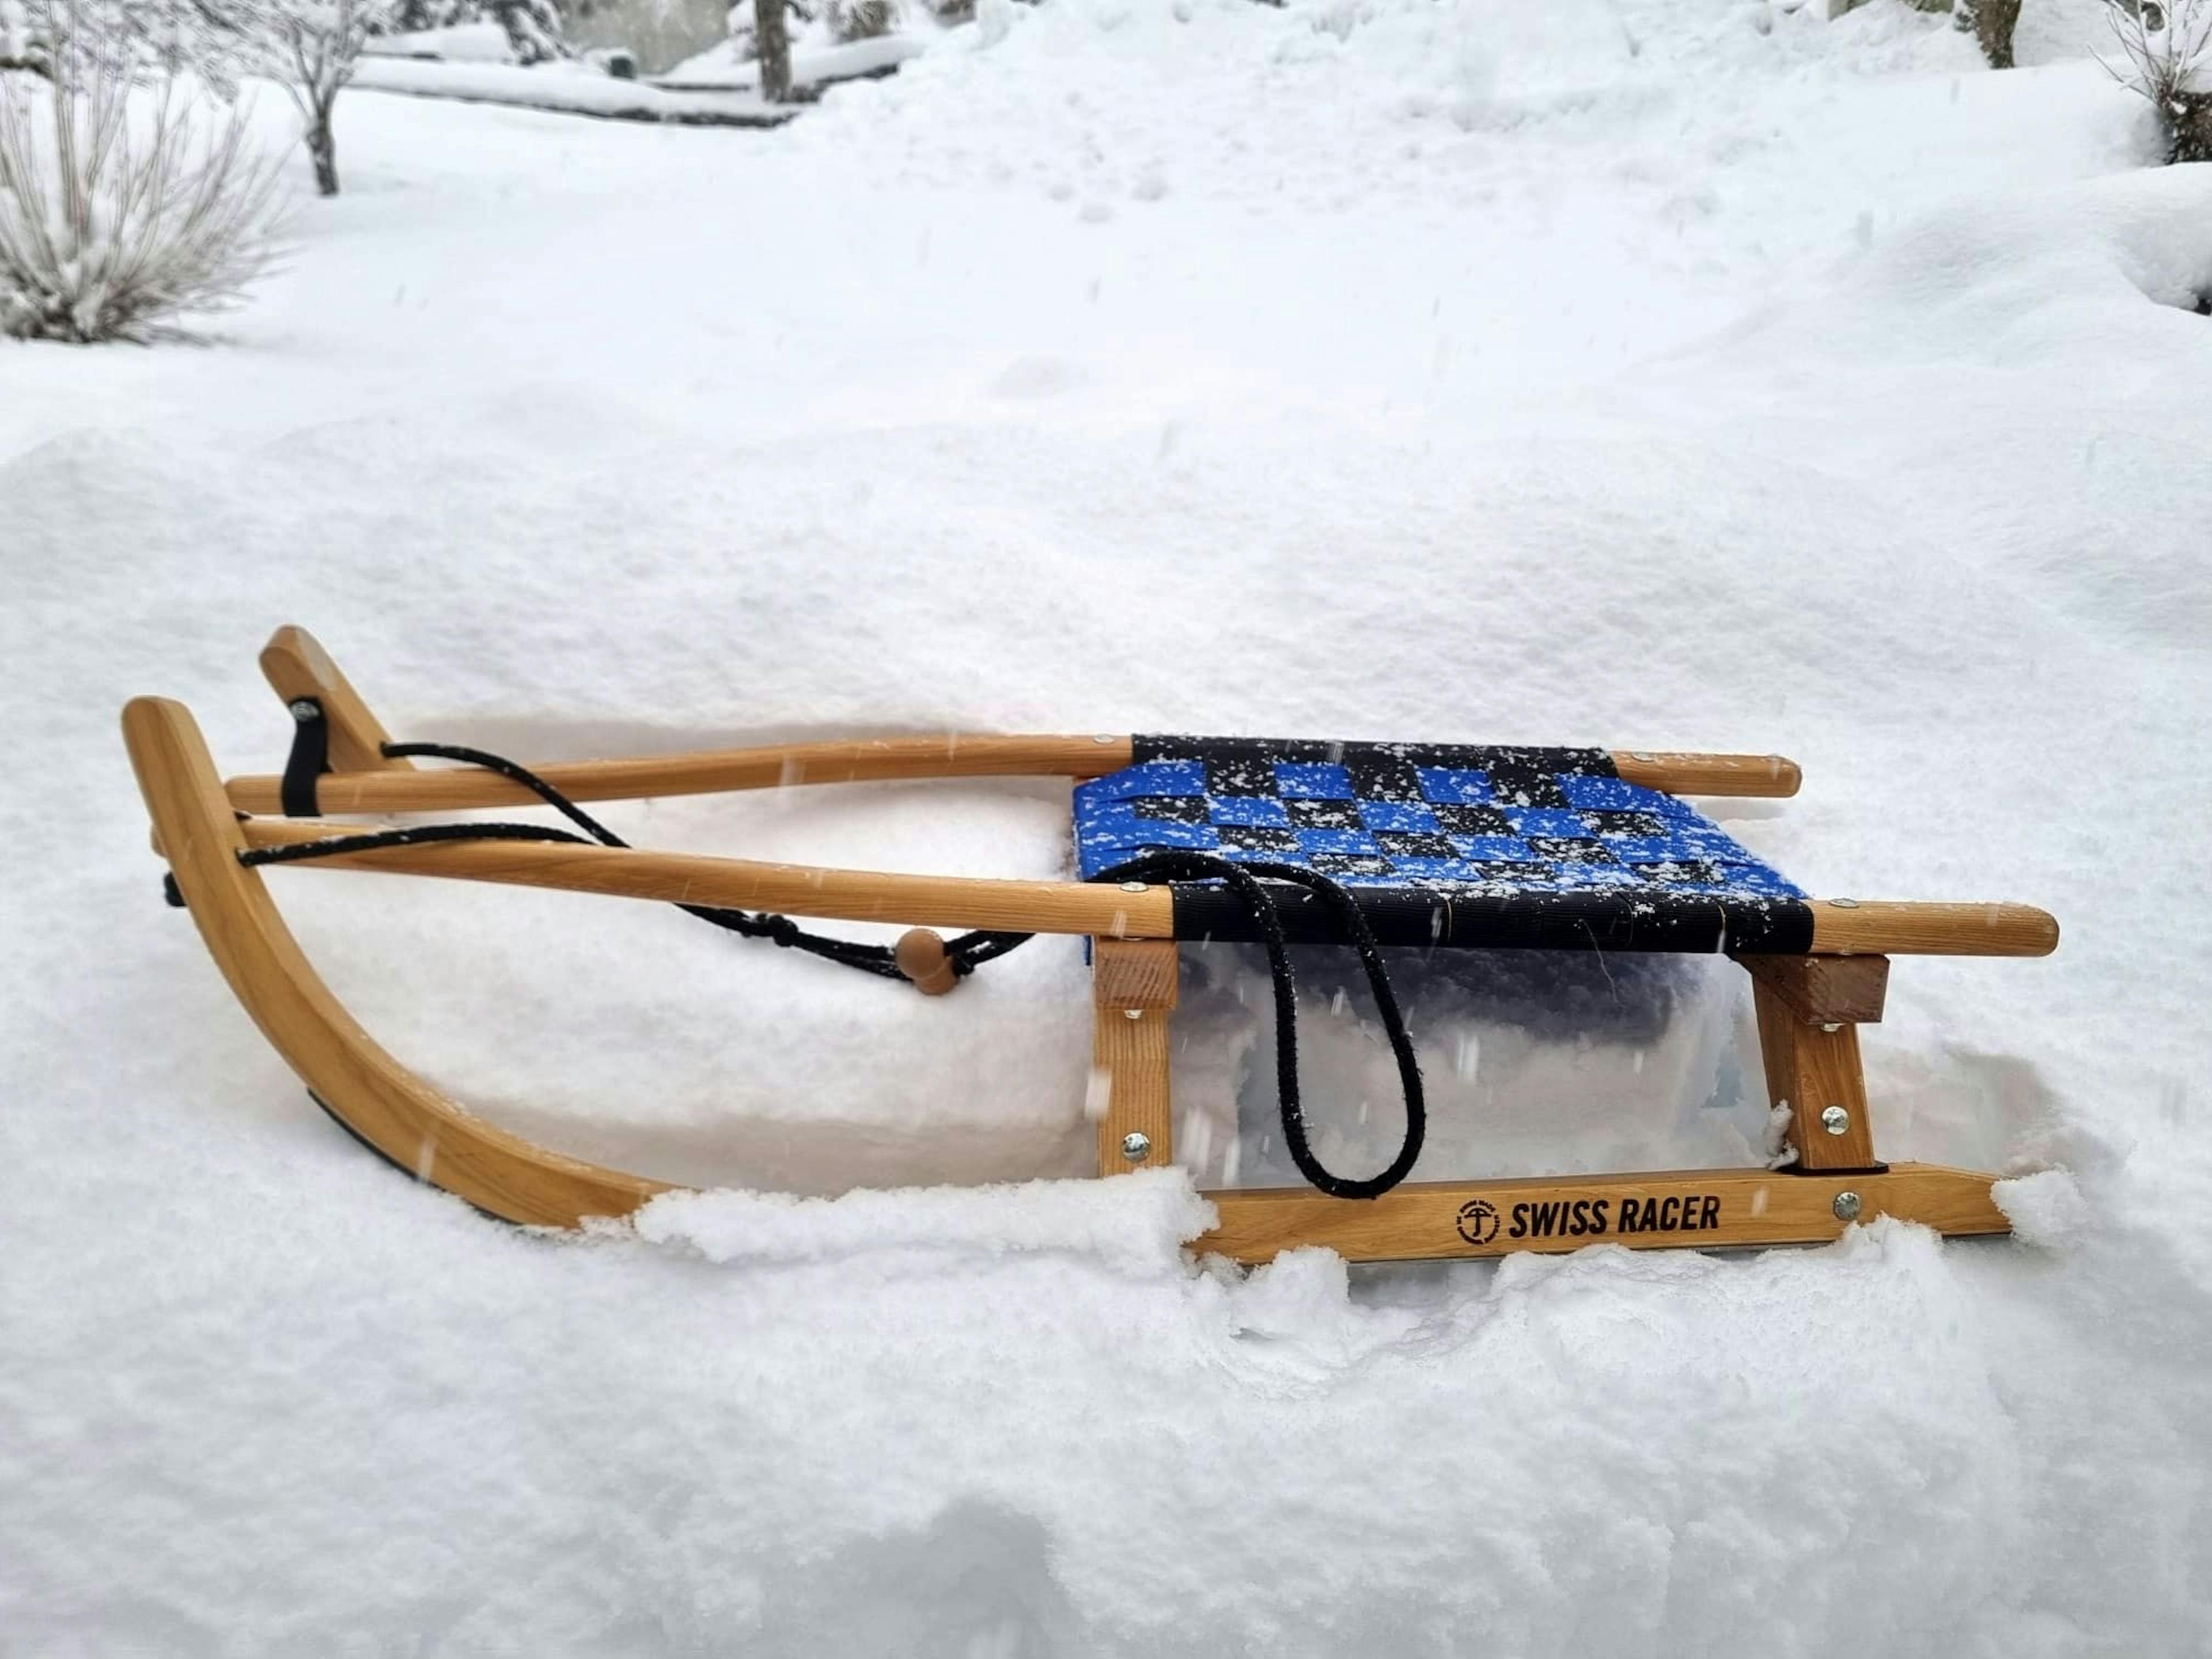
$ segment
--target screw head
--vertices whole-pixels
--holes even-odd
[[[1121,890],[1132,893],[1141,893],[1147,890],[1147,883],[1132,880],[1119,884]]]
[[[320,713],[319,706],[313,700],[302,698],[290,702],[288,705],[288,711],[296,721],[304,722],[316,719]]]
[[[1133,1164],[1144,1162],[1152,1152],[1152,1143],[1148,1136],[1140,1131],[1131,1131],[1121,1139],[1121,1148],[1125,1160]]]
[[[1832,908],[1859,908],[1857,900],[1848,898],[1838,898],[1826,901]]]
[[[1143,1011],[1139,1008],[1132,1007],[1124,1010],[1124,1018],[1132,1022],[1140,1021],[1143,1017]]]
[[[1822,1111],[1820,1121],[1826,1133],[1832,1136],[1842,1136],[1849,1131],[1850,1125],[1850,1113],[1839,1105],[1832,1104]]]
[[[1847,1190],[1837,1194],[1832,1204],[1832,1212],[1838,1219],[1845,1222],[1854,1221],[1861,1212],[1863,1202],[1860,1194],[1854,1191]]]

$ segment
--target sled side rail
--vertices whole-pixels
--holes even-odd
[[[769,910],[818,919],[1138,939],[1175,939],[1173,890],[1165,884],[1110,884],[939,877],[782,864],[561,842],[456,840],[303,860],[303,866],[365,869],[697,905]],[[1812,953],[2033,957],[2049,954],[2058,940],[2057,922],[2039,908],[2017,904],[1812,900]],[[307,844],[360,833],[358,826],[328,821],[250,817],[237,823],[244,845],[259,848]]]
[[[348,868],[447,878],[692,905],[769,911],[811,918],[927,927],[1127,938],[1173,938],[1173,895],[1166,884],[1115,884],[931,876],[785,864],[565,842],[457,840],[302,860],[301,868]],[[249,818],[236,821],[243,845],[259,848],[299,845],[361,834],[358,824],[311,819]]]
[[[1084,780],[1132,765],[1133,740],[1127,736],[948,734],[776,745],[630,758],[532,763],[529,769],[574,801],[599,801],[744,791],[801,785],[972,777],[1057,776]],[[481,769],[382,769],[331,771],[317,780],[317,805],[325,813],[432,811],[538,804],[538,797],[509,779]],[[1673,793],[1779,797],[1795,794],[1802,777],[1797,765],[1781,757],[1614,751],[1611,757],[1624,780]],[[258,774],[233,778],[225,787],[234,807],[251,814],[281,811],[281,777]]]

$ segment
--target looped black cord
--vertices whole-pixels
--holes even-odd
[[[1425,1135],[1425,1103],[1419,1062],[1371,928],[1350,891],[1332,879],[1304,867],[1261,861],[1233,861],[1196,851],[1167,850],[1139,856],[1090,878],[1095,882],[1221,878],[1243,901],[1262,931],[1269,961],[1275,1013],[1279,1109],[1286,1144],[1298,1171],[1317,1189],[1331,1196],[1351,1199],[1376,1198],[1403,1181],[1419,1158]],[[1295,980],[1288,957],[1287,940],[1275,900],[1258,878],[1263,877],[1310,890],[1331,907],[1360,956],[1399,1068],[1407,1122],[1399,1153],[1382,1173],[1362,1180],[1340,1177],[1326,1168],[1314,1154],[1308,1138],[1299,1088]]]
[[[781,948],[796,949],[877,976],[905,981],[889,948],[806,932],[787,917],[729,908],[679,905],[687,914],[744,936],[766,939]],[[281,856],[247,855],[251,862],[282,862],[434,841],[497,839],[582,842],[583,836],[538,826],[489,823],[432,826],[345,837],[262,851]],[[553,786],[522,765],[492,752],[463,745],[388,742],[380,746],[387,758],[441,758],[491,770],[536,794],[600,845],[623,849],[629,844]],[[965,977],[979,964],[1015,947],[1030,936],[976,931],[945,941],[945,951],[956,974]]]

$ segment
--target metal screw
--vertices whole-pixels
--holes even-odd
[[[1143,1017],[1143,1010],[1133,1007],[1124,1010],[1124,1018],[1133,1022],[1140,1021]]]
[[[1836,1032],[1841,1029],[1841,1022],[1826,1022],[1821,1024],[1820,1029],[1823,1032],[1832,1034]]]
[[[1147,884],[1142,882],[1131,880],[1120,883],[1121,890],[1132,893],[1141,893],[1147,890]]]
[[[1841,1136],[1848,1133],[1850,1126],[1850,1112],[1839,1105],[1832,1104],[1822,1111],[1820,1121],[1825,1130],[1832,1136]]]
[[[1143,1163],[1149,1156],[1152,1150],[1152,1143],[1148,1136],[1139,1131],[1132,1131],[1125,1135],[1121,1143],[1122,1154],[1126,1161],[1133,1164]]]
[[[1838,898],[1826,901],[1832,907],[1844,908],[1858,908],[1858,901],[1849,898]]]
[[[1832,1212],[1838,1219],[1845,1222],[1854,1221],[1861,1214],[1862,1200],[1860,1194],[1854,1191],[1847,1190],[1837,1194],[1832,1204]]]
[[[318,704],[313,700],[302,698],[289,702],[288,706],[289,712],[296,721],[306,722],[317,718],[321,712]]]
[[[1650,751],[1631,751],[1631,758],[1639,762],[1648,763],[1653,761],[1656,757]]]
[[[1094,734],[1091,739],[1095,744],[1104,745],[1114,744],[1121,739],[1112,734]]]

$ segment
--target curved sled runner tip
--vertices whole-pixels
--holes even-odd
[[[366,1034],[324,984],[282,919],[258,872],[238,861],[246,843],[205,744],[189,711],[173,700],[139,697],[125,706],[124,737],[158,838],[190,914],[231,988],[268,1040],[330,1112],[391,1163],[501,1218],[521,1224],[574,1227],[590,1217],[624,1217],[668,1185],[562,1156],[475,1118],[413,1075]]]

